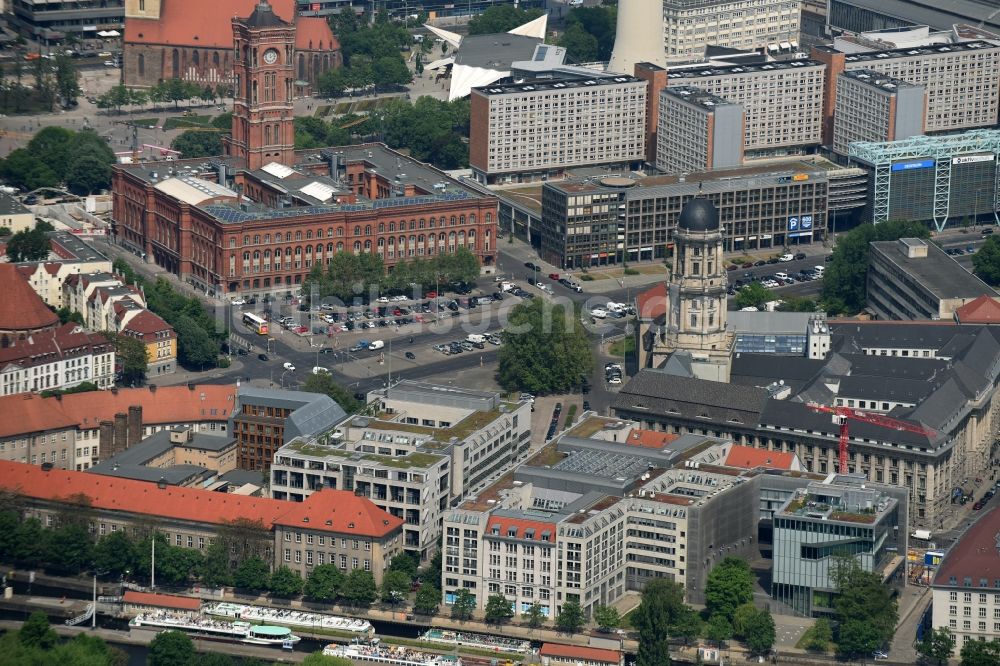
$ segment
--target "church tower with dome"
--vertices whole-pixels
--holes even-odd
[[[727,275],[724,262],[722,232],[717,209],[708,199],[694,198],[685,205],[680,214],[676,231],[673,261],[666,288],[666,307],[662,320],[650,330],[646,345],[651,347],[651,366],[658,367],[673,360],[690,369],[692,376],[708,380],[728,382],[735,340],[733,333],[727,330]]]

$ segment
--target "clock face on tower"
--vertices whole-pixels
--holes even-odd
[[[275,64],[278,60],[278,51],[274,49],[267,49],[263,55],[263,59],[265,63],[271,65]]]

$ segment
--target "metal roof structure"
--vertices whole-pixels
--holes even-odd
[[[934,184],[933,219],[939,232],[944,230],[949,214],[952,158],[959,155],[989,152],[1000,156],[1000,130],[978,129],[958,134],[935,136],[915,136],[900,140],[885,142],[854,142],[849,145],[848,156],[874,167],[875,182],[873,223],[877,224],[889,220],[889,197],[893,164],[902,160],[921,158],[933,159],[935,172]],[[1000,207],[1000,170],[994,188],[995,194],[994,211]]]

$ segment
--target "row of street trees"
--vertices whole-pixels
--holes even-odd
[[[57,187],[64,184],[69,191],[83,195],[110,188],[111,168],[115,161],[115,156],[105,139],[92,130],[73,131],[59,126],[49,126],[38,131],[28,143],[26,148],[16,149],[0,162],[0,177],[5,183],[26,190],[32,190],[43,187]]]
[[[103,110],[113,110],[119,113],[125,106],[142,107],[150,103],[154,105],[173,103],[176,109],[181,102],[196,100],[208,103],[213,103],[232,94],[231,86],[222,83],[214,87],[200,85],[196,83],[175,78],[165,80],[145,89],[127,87],[123,85],[114,86],[96,99],[96,106]]]
[[[372,25],[363,17],[359,17],[353,12],[342,12],[331,17],[332,28],[340,41],[344,62],[343,67],[329,70],[321,75],[317,82],[317,90],[322,97],[338,97],[348,90],[362,90],[370,87],[407,85],[413,78],[400,51],[412,44],[413,38],[403,25],[391,21],[385,13],[379,13]]]

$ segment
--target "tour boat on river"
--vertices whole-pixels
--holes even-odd
[[[432,628],[420,636],[420,641],[452,646],[459,645],[484,650],[490,650],[498,652],[515,653],[531,653],[532,649],[530,641],[509,637]]]
[[[456,656],[421,652],[408,647],[379,644],[369,644],[354,643],[347,645],[329,644],[323,650],[324,655],[344,658],[359,662],[371,662],[396,666],[462,666],[462,660]]]
[[[290,628],[267,625],[254,625],[244,621],[227,622],[195,614],[161,611],[141,613],[133,618],[129,623],[130,630],[172,630],[181,631],[201,639],[226,642],[236,642],[257,645],[273,646],[286,648],[299,642],[301,638],[292,634]]]
[[[206,606],[202,612],[207,615],[224,617],[244,621],[256,622],[307,629],[323,629],[334,630],[356,634],[361,637],[374,637],[374,629],[370,622],[366,620],[304,611],[221,602]]]

